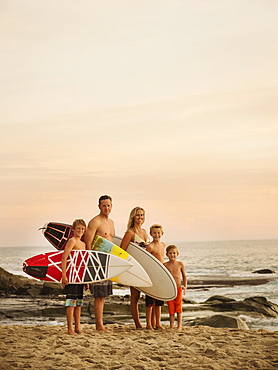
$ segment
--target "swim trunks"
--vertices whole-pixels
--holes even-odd
[[[173,315],[176,313],[182,313],[182,287],[178,287],[177,290],[177,295],[175,299],[167,302],[168,306],[168,309],[169,315]]]
[[[161,306],[165,305],[164,304],[164,301],[158,300],[147,295],[146,296],[146,307]]]
[[[112,283],[110,280],[106,280],[104,281],[99,282],[91,284],[90,285],[90,289],[94,297],[95,298],[102,297],[106,297],[113,294],[112,289]]]
[[[66,308],[68,306],[74,307],[79,306],[83,306],[83,298],[84,284],[67,284],[65,287],[66,299],[65,304]]]

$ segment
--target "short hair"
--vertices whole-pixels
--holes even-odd
[[[163,231],[163,227],[159,224],[155,224],[151,226],[150,229],[150,234],[152,231],[152,229],[161,229],[162,233]]]
[[[175,245],[169,245],[168,247],[167,245],[166,252],[167,254],[170,250],[175,249],[178,251],[178,247]]]
[[[145,211],[142,207],[138,206],[134,208],[133,208],[131,212],[130,211],[129,221],[128,219],[127,229],[134,229],[134,218],[136,214],[136,213],[138,210],[142,210],[144,214],[145,217]]]
[[[112,204],[112,197],[108,195],[104,195],[100,197],[99,200],[99,205],[100,205],[102,200],[106,200],[107,199],[111,201]]]
[[[74,221],[72,225],[72,227],[74,230],[77,226],[78,225],[84,226],[86,230],[86,224],[84,220],[82,219],[78,219],[74,220]]]

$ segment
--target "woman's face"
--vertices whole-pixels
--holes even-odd
[[[144,211],[139,209],[139,210],[136,211],[134,218],[134,225],[140,225],[144,223],[145,219],[145,215]]]

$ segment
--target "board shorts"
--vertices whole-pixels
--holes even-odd
[[[182,287],[178,287],[177,290],[177,295],[175,299],[167,302],[168,306],[168,309],[169,315],[173,315],[176,313],[182,313]]]
[[[83,306],[83,298],[84,284],[67,284],[65,287],[66,298],[65,305],[67,307],[69,306],[74,307],[79,306]]]
[[[165,305],[164,304],[164,301],[158,300],[147,295],[146,296],[146,301],[145,299],[146,305],[146,307],[161,306]]]
[[[106,280],[104,281],[98,282],[91,284],[90,283],[90,288],[92,295],[93,293],[94,298],[105,297],[106,297],[113,294],[112,289],[112,283],[110,280]]]

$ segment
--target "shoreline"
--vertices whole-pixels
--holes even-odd
[[[278,331],[278,307],[262,297],[257,298],[258,302],[252,298],[247,299],[243,301],[238,301],[222,296],[213,296],[206,301],[198,303],[183,298],[183,326],[187,327],[199,325],[199,320],[216,315],[228,316],[237,318],[246,323],[250,330],[256,330],[261,329],[270,332]],[[25,326],[34,325],[38,326],[43,325],[65,325],[66,321],[64,301],[66,297],[62,294],[56,297],[50,296],[29,297],[31,296],[13,296],[0,298],[0,326],[9,326],[20,325]],[[129,295],[112,295],[106,298],[103,314],[104,325],[110,324],[129,325],[133,323],[130,311]],[[94,300],[91,294],[84,294],[84,305],[82,308],[81,323],[94,327],[94,311],[93,304]],[[146,316],[144,296],[141,296],[138,307],[142,324],[145,326]],[[162,305],[161,320],[163,325],[169,325],[169,318],[167,304]]]
[[[267,275],[263,274],[245,277],[230,277],[221,275],[211,276],[190,276],[188,280],[188,292],[195,292],[193,296],[203,296],[202,301],[198,303],[187,298],[190,294],[186,295],[183,300],[183,321],[185,326],[196,325],[196,320],[219,313],[236,317],[242,316],[248,327],[253,330],[261,328],[272,331],[278,328],[278,306],[261,295],[260,302],[249,301],[257,295],[241,297],[238,301],[226,295],[218,296],[218,288],[232,288],[236,286],[253,286],[265,284],[278,279],[277,274]],[[60,325],[65,323],[64,288],[61,284],[46,282],[13,274],[1,269],[1,276],[2,296],[0,296],[0,325],[29,325],[30,323],[54,325]],[[106,297],[104,311],[104,321],[109,324],[117,324],[128,325],[132,323],[129,302],[129,287],[113,283],[113,295]],[[84,295],[84,306],[82,310],[81,322],[85,324],[94,324],[93,297],[88,290]],[[142,323],[145,323],[145,303],[143,293],[139,307]],[[162,309],[162,322],[167,323],[169,319],[166,303]],[[218,297],[216,302],[210,299],[213,297]]]

